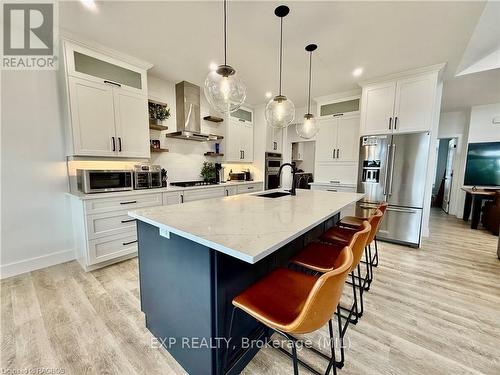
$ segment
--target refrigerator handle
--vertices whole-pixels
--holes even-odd
[[[391,172],[389,184],[389,195],[392,195],[393,177],[394,169],[394,163],[396,150],[396,146],[394,143],[392,146],[391,165]]]
[[[387,185],[389,170],[389,157],[391,146],[391,144],[388,144],[387,147],[387,152],[385,164],[386,168],[384,183],[383,195],[386,196],[387,194]]]

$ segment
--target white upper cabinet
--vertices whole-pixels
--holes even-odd
[[[145,156],[149,156],[150,148],[149,143],[143,140],[149,140],[149,126],[143,126],[144,122],[148,120],[148,106],[147,99],[142,96],[131,92],[116,89],[114,97],[115,121],[116,125],[117,145],[117,152],[128,157],[136,157],[140,158]]]
[[[370,86],[363,90],[362,97],[362,108],[361,125],[364,132],[370,134],[388,133],[390,126],[392,129],[392,121],[396,88],[396,82],[394,81]]]
[[[68,112],[68,155],[83,156],[145,158],[150,158],[147,92],[146,69],[137,67],[125,62],[68,41],[64,41],[65,70],[63,71],[65,86],[65,97],[69,107]]]
[[[265,125],[266,129],[266,151],[276,153],[282,153],[283,149],[283,129],[278,129],[271,127],[266,123]]]
[[[434,101],[434,93],[436,86],[436,78],[428,75],[419,77],[399,80],[396,87],[396,96],[394,112],[394,131],[399,132],[425,131],[431,129],[433,115]]]
[[[254,145],[253,122],[253,113],[250,109],[241,108],[231,114],[226,130],[225,149],[225,160],[228,162],[253,162]]]
[[[359,156],[359,118],[358,114],[353,116],[344,116],[338,117],[337,128],[337,155],[336,161],[357,161]]]
[[[335,117],[320,120],[320,131],[316,139],[316,150],[315,159],[319,162],[355,162],[358,160],[359,146],[359,115],[340,115]]]
[[[69,80],[69,92],[73,141],[75,155],[90,156],[115,156],[116,152],[116,141],[115,131],[113,95],[113,88],[103,83],[89,81],[72,77]]]
[[[363,86],[361,106],[361,134],[366,135],[428,131],[432,129],[438,82],[438,71],[443,66],[437,66],[425,73],[403,76],[379,83],[370,83]]]

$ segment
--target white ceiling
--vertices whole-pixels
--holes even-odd
[[[284,23],[284,93],[292,99],[298,108],[306,103],[307,74],[308,59],[303,47],[312,41],[320,46],[313,59],[313,97],[357,88],[357,81],[418,67],[447,62],[445,78],[452,78],[484,7],[485,2],[338,2],[288,1],[291,11]],[[153,2],[98,2],[94,12],[84,8],[80,2],[62,2],[59,7],[60,27],[82,37],[153,63],[152,74],[174,82],[185,80],[202,85],[211,62],[221,63],[222,49],[222,1],[186,2],[159,1]],[[253,104],[265,103],[265,91],[277,92],[279,20],[273,14],[274,8],[282,3],[268,2],[231,1],[228,6],[229,20],[229,49],[228,62],[234,67],[248,86],[248,103]],[[359,66],[365,70],[359,79],[352,76],[352,71]]]

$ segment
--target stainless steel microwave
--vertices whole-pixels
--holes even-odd
[[[84,193],[98,193],[103,192],[124,191],[133,190],[133,172],[125,170],[87,170],[77,169],[77,186],[80,191]]]

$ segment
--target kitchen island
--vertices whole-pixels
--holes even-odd
[[[260,196],[265,193],[248,194],[193,202],[183,205],[152,207],[129,212],[130,216],[137,219],[141,308],[145,315],[147,327],[157,339],[185,369],[189,374],[224,374],[223,365],[233,298],[242,291],[277,267],[286,266],[290,258],[308,243],[315,239],[338,220],[339,212],[345,207],[361,199],[364,195],[353,193],[336,193],[298,189],[296,197],[290,195],[277,198],[268,198]],[[229,373],[239,373],[259,350],[258,345],[246,351],[241,346],[241,337],[265,341],[269,331],[247,315],[240,313],[235,317],[231,345],[237,345],[230,352],[227,369]]]

